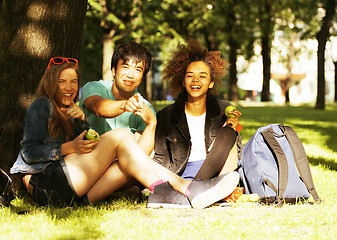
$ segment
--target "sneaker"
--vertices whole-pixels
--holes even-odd
[[[181,208],[190,209],[191,207],[189,201],[186,196],[179,192],[174,189],[173,188],[169,182],[165,182],[163,183],[158,185],[154,187],[154,192],[149,194],[147,207],[150,208],[161,208],[159,207],[168,208]]]
[[[239,174],[236,172],[232,172],[230,173],[224,174],[214,178],[207,180],[199,181],[201,180],[192,181],[188,188],[189,193],[188,198],[193,208],[201,209],[206,207],[226,197],[232,193],[239,182]]]

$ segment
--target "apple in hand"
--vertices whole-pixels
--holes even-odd
[[[236,107],[232,106],[227,106],[225,109],[225,114],[227,118],[235,118],[235,115],[233,114],[228,113],[231,112],[232,112],[236,110]]]
[[[99,135],[95,130],[90,128],[87,132],[85,136],[86,139],[89,140],[94,140],[98,142],[99,140]]]

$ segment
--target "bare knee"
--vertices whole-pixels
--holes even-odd
[[[121,128],[117,129],[115,129],[107,132],[100,136],[102,137],[99,138],[103,139],[107,138],[111,140],[109,141],[116,141],[120,142],[124,140],[126,141],[130,141],[134,140],[133,136],[130,132],[129,130]],[[130,140],[131,139],[133,140]]]

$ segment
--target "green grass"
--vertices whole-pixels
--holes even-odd
[[[312,106],[294,107],[290,106],[238,107],[243,114],[240,122],[244,127],[241,133],[245,144],[259,127],[272,123],[284,123],[293,127],[304,144],[310,163],[315,185],[320,196],[325,201],[319,205],[300,204],[296,205],[285,205],[281,208],[270,206],[243,204],[237,204],[231,207],[212,207],[201,210],[146,209],[146,200],[137,203],[135,199],[118,199],[112,198],[108,201],[95,206],[63,208],[45,207],[40,207],[34,204],[28,195],[20,194],[8,208],[0,208],[0,239],[7,239],[276,239],[337,239],[337,205],[336,201],[337,173],[337,106],[328,106],[326,111],[315,110]]]

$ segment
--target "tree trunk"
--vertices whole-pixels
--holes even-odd
[[[323,19],[323,24],[319,32],[318,32],[316,37],[318,42],[317,60],[318,64],[317,85],[317,97],[315,109],[325,109],[325,49],[327,40],[329,36],[329,30],[332,25],[333,15],[334,17],[335,11],[335,0],[327,0],[325,11],[326,9],[326,14],[324,18]]]
[[[228,10],[227,15],[227,30],[229,34],[228,44],[230,49],[229,52],[229,65],[230,63],[229,70],[229,99],[232,101],[237,101],[239,100],[237,84],[237,53],[238,45],[236,40],[234,36],[235,36],[235,31],[236,17],[232,7],[231,6]]]
[[[335,89],[334,98],[334,102],[337,103],[337,63],[336,61],[332,63],[334,63],[335,72],[334,76],[335,80],[335,85],[334,83]]]
[[[295,38],[296,34],[295,33],[291,33],[289,39],[289,49],[287,63],[287,77],[284,84],[285,102],[285,103],[289,103],[290,101],[290,96],[289,92],[291,84],[292,78],[292,65],[293,59],[295,55],[295,51],[294,46]]]
[[[0,55],[0,93],[1,97],[0,108],[0,151],[1,155],[0,162],[0,167],[8,172],[16,158],[19,151],[19,144],[22,133],[22,124],[25,112],[28,107],[35,97],[35,91],[40,80],[51,57],[56,56],[73,57],[78,59],[79,55],[82,35],[87,4],[87,0],[78,0],[74,1],[62,0],[28,0],[24,1],[20,0],[3,0],[0,17],[0,40],[1,44]]]
[[[261,97],[261,101],[264,102],[270,101],[270,88],[271,66],[271,37],[273,32],[272,9],[272,1],[270,0],[265,0],[263,6],[263,10],[261,11],[264,16],[261,20],[261,30],[262,34],[261,41],[262,48],[261,53],[263,61],[263,83]]]
[[[237,47],[235,42],[233,41],[229,41],[230,52],[229,55],[229,61],[230,65],[229,70],[229,80],[230,84],[229,95],[229,99],[232,101],[238,101],[239,99],[238,89],[237,84]]]
[[[149,75],[146,76],[146,77],[142,79],[141,83],[138,88],[137,91],[138,89],[138,91],[145,99],[150,100],[149,98],[148,91],[149,88],[148,85],[149,84],[151,80]]]
[[[111,58],[113,53],[114,43],[110,34],[103,34],[103,54],[102,73],[102,79],[111,81],[112,80],[111,63]]]
[[[270,40],[268,35],[264,35],[266,36],[262,37],[262,48],[261,53],[262,51],[263,67],[263,84],[261,96],[261,100],[262,102],[266,102],[270,101],[270,84],[271,68],[271,64],[270,45]]]
[[[101,0],[99,3],[101,6],[103,10],[102,15],[103,13],[103,18],[100,23],[101,28],[102,26],[103,34],[102,38],[103,40],[103,52],[102,73],[102,79],[105,80],[111,80],[113,79],[111,69],[111,58],[113,53],[114,47],[114,43],[113,38],[116,32],[115,28],[111,28],[109,18],[110,10],[109,12],[108,5],[109,3],[105,0]]]
[[[317,94],[316,105],[316,109],[325,109],[325,49],[326,41],[321,37],[319,37],[318,40],[317,65],[318,69],[317,80]]]

